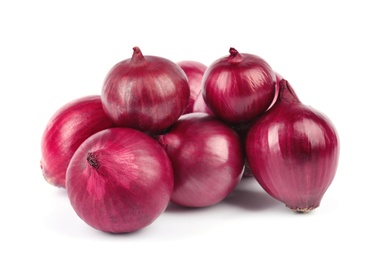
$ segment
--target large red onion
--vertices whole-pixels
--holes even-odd
[[[239,137],[233,129],[217,118],[203,113],[192,113],[181,116],[179,119],[170,129],[168,133],[158,136],[157,138],[166,151],[172,163],[174,172],[174,190],[171,199],[171,201],[179,205],[190,207],[202,207],[214,205],[224,199],[235,187],[239,182],[242,175],[244,164],[243,149]]]
[[[266,111],[269,106],[272,102],[275,94],[275,74],[268,63],[260,57],[252,54],[240,53],[235,48],[230,48],[230,55],[221,58],[213,62],[207,69],[203,77],[203,86],[202,91],[205,102],[214,114],[228,123],[233,124],[243,124],[251,122],[257,117]]]
[[[85,140],[72,157],[67,172],[67,189],[69,200],[78,216],[92,227],[105,232],[118,233],[130,232],[141,229],[151,224],[165,209],[168,205],[173,188],[173,173],[171,163],[166,153],[156,140],[141,132],[130,128],[111,128],[97,133]]]
[[[133,47],[134,51],[132,57],[115,64],[106,76],[101,95],[102,100],[105,111],[109,116],[118,126],[129,127],[146,132],[153,133],[161,132],[173,124],[184,112],[188,105],[190,93],[188,80],[186,75],[179,65],[165,58],[154,56],[144,56],[138,47]]]
[[[323,114],[311,107],[302,104],[291,87],[286,80],[281,80],[278,99],[274,106],[253,124],[248,133],[246,143],[246,151],[249,164],[257,180],[270,195],[286,204],[292,210],[300,212],[308,212],[318,207],[324,194],[332,182],[337,169],[339,154],[339,139],[335,128],[330,120]]]
[[[202,79],[204,74],[207,67],[207,66],[199,62],[190,60],[184,60],[186,61],[181,61],[177,63],[184,71],[187,76],[189,84],[190,90],[190,97],[188,106],[184,113],[185,114],[193,112],[193,109],[194,103],[201,90],[202,84]]]
[[[65,187],[66,171],[67,167],[72,156],[81,143],[91,135],[101,130],[109,128],[114,126],[113,122],[110,120],[103,110],[101,100],[99,95],[83,97],[72,101],[66,104],[57,111],[55,113],[49,121],[43,133],[41,144],[41,168],[45,179],[51,184],[58,187]]]

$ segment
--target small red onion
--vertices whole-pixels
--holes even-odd
[[[101,100],[99,95],[83,97],[72,101],[66,104],[57,111],[55,113],[49,121],[43,133],[41,144],[41,160],[40,165],[45,179],[51,184],[58,187],[65,187],[66,171],[70,160],[72,156],[81,143],[93,134],[97,132],[114,126],[113,122],[110,120],[103,110]]]
[[[204,97],[205,102],[215,115],[230,124],[240,124],[249,123],[266,111],[272,102],[275,94],[275,74],[268,63],[260,57],[252,54],[240,53],[235,48],[229,48],[230,55],[221,58],[212,63],[207,69],[204,75],[202,92]]]
[[[101,97],[105,111],[108,115],[118,126],[129,127],[149,133],[158,133],[164,131],[176,121],[184,112],[188,105],[190,93],[187,77],[183,70],[175,63],[165,58],[154,56],[144,56],[138,47],[133,47],[134,52],[131,58],[122,61],[114,65],[107,75],[102,90]]]
[[[246,143],[246,151],[249,164],[258,182],[270,195],[286,204],[292,210],[300,212],[308,212],[318,207],[324,194],[332,182],[337,169],[339,154],[339,139],[335,128],[330,120],[324,115],[313,108],[302,104],[291,87],[286,80],[281,80],[278,99],[274,106],[253,124],[248,133]]]
[[[236,186],[241,178],[244,165],[243,149],[239,137],[235,131],[230,127],[217,118],[203,113],[192,113],[181,116],[179,119],[170,129],[168,133],[158,136],[157,139],[165,149],[172,163],[174,172],[174,190],[171,199],[172,202],[179,205],[190,207],[203,207],[213,205],[223,200]]]
[[[112,128],[98,132],[83,142],[71,159],[67,172],[67,191],[70,202],[78,216],[91,227],[105,232],[118,233],[132,232],[143,228],[151,224],[165,209],[168,205],[173,188],[173,174],[171,162],[164,150],[157,141],[142,132],[129,128]]]
[[[193,109],[194,103],[197,97],[201,90],[202,84],[201,86],[203,76],[207,66],[199,62],[190,60],[184,60],[186,61],[181,61],[177,63],[184,71],[187,76],[189,84],[190,90],[190,97],[188,106],[184,113],[185,114],[193,112]]]

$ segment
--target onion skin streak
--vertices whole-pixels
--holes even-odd
[[[274,106],[253,124],[248,133],[246,143],[247,160],[257,180],[267,193],[284,203],[288,207],[295,211],[302,212],[308,212],[318,207],[324,194],[334,179],[338,164],[339,154],[339,140],[337,132],[333,124],[326,116],[314,109],[301,103],[289,83],[283,79],[280,83],[280,90],[278,99]]]

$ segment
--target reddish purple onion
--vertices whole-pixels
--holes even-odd
[[[251,122],[256,118],[266,111],[272,102],[275,94],[275,74],[268,63],[260,57],[252,54],[240,53],[235,48],[229,48],[230,55],[221,58],[213,62],[207,69],[203,77],[203,84],[202,93],[206,104],[215,115],[230,124],[243,124]]]
[[[184,60],[186,61],[181,61],[177,63],[184,71],[187,76],[189,84],[190,90],[190,97],[188,106],[184,113],[185,114],[193,112],[193,109],[194,103],[197,97],[201,90],[202,84],[201,86],[203,76],[207,66],[199,62],[190,60]]]
[[[144,56],[138,47],[134,47],[132,57],[122,61],[113,66],[107,75],[105,79],[101,94],[104,110],[117,126],[128,127],[154,134],[164,131],[176,121],[184,112],[188,105],[190,93],[187,77],[183,70],[175,63],[165,58],[154,56]]]
[[[49,121],[43,133],[41,144],[41,160],[40,164],[44,178],[51,184],[58,187],[65,187],[66,171],[70,160],[72,156],[81,143],[93,134],[97,132],[114,126],[113,122],[110,120],[103,110],[101,100],[99,95],[89,96],[76,99],[66,104],[57,111],[55,113]]]
[[[331,121],[324,115],[313,108],[302,104],[291,87],[286,80],[281,80],[278,99],[274,106],[253,124],[248,133],[246,144],[247,159],[256,179],[268,194],[281,201],[292,210],[300,212],[308,212],[318,207],[324,194],[334,179],[337,168],[339,156],[339,141],[337,132]]]
[[[217,118],[203,113],[192,113],[181,116],[179,119],[170,129],[168,133],[158,136],[157,138],[166,151],[172,163],[174,172],[174,191],[170,200],[176,204],[189,207],[203,207],[213,205],[223,200],[236,186],[241,178],[244,166],[243,148],[236,132],[230,127]]]
[[[165,209],[168,205],[173,188],[173,173],[171,163],[163,148],[151,137],[137,130],[129,128],[112,128],[98,132],[83,142],[73,156],[67,170],[67,191],[70,202],[78,216],[91,227],[105,232],[118,233],[132,232],[143,228],[151,224]]]

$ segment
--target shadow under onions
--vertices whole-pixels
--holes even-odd
[[[273,198],[262,189],[257,182],[253,177],[242,178],[242,179],[233,192],[226,197],[222,202],[231,205],[236,206],[248,210],[254,211],[258,211],[275,208],[282,208],[284,204]]]
[[[186,213],[199,212],[203,212],[215,206],[216,205],[204,207],[189,207],[178,205],[174,203],[170,202],[167,207],[165,211],[165,212],[170,213]]]

